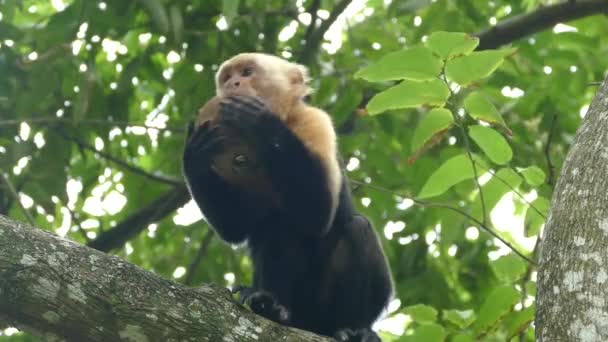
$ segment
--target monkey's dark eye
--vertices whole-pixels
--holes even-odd
[[[253,72],[253,68],[249,67],[247,67],[242,70],[242,76],[245,77],[251,76]]]

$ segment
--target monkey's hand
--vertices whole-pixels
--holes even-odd
[[[209,166],[212,157],[223,149],[223,137],[220,133],[218,127],[212,126],[209,121],[194,130],[191,124],[188,130],[188,136],[183,157],[184,168],[187,174],[192,171],[200,170],[200,168]]]
[[[278,323],[285,325],[289,323],[290,314],[286,307],[278,303],[278,301],[268,292],[257,290],[251,287],[235,286],[232,291],[234,293],[240,293],[239,302],[250,307],[253,312]]]
[[[284,131],[288,131],[288,128],[283,124],[278,115],[274,113],[258,98],[249,96],[239,96],[233,95],[222,100],[220,104],[220,114],[219,118],[220,124],[233,128],[243,135],[244,139],[253,144],[258,148],[267,149],[279,149],[280,137]]]
[[[344,329],[335,333],[334,336],[335,339],[340,342],[382,342],[378,335],[370,329],[362,329],[354,330],[348,329]]]

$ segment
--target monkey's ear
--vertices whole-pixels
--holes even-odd
[[[311,91],[308,86],[309,81],[309,77],[308,70],[304,65],[295,64],[288,72],[288,76],[290,84],[295,85],[302,89],[302,96],[308,95]]]

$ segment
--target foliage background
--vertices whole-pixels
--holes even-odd
[[[441,141],[409,164],[413,132],[427,111],[425,107],[391,110],[371,117],[362,109],[375,94],[395,84],[391,81],[372,83],[353,75],[388,53],[417,45],[435,31],[481,32],[511,19],[532,14],[555,2],[533,0],[511,1],[440,0],[378,1],[233,1],[85,1],[0,0],[0,212],[119,256],[164,276],[192,286],[205,282],[230,284],[250,282],[251,266],[242,249],[231,248],[214,237],[187,196],[181,180],[180,170],[185,124],[195,116],[196,109],[214,93],[213,76],[219,62],[241,51],[261,51],[278,54],[311,67],[315,91],[310,102],[330,112],[340,133],[340,148],[345,159],[359,210],[370,218],[380,235],[393,272],[397,296],[385,321],[378,324],[388,340],[456,341],[483,340],[533,340],[532,320],[536,273],[530,265],[460,212],[432,205],[414,205],[410,198],[420,192],[428,178],[448,159],[466,150],[483,155],[477,144],[467,144],[460,129],[451,129]],[[518,50],[489,78],[475,85],[495,105],[513,134],[507,139],[514,155],[506,166],[517,172],[536,165],[542,172],[537,182],[521,173],[506,181],[481,172],[479,181],[462,181],[429,202],[447,204],[482,220],[478,184],[483,190],[488,227],[496,231],[513,246],[533,258],[536,241],[560,166],[575,132],[596,90],[594,83],[603,79],[608,62],[608,19],[591,11],[578,20],[552,24],[511,43]],[[9,328],[0,333],[0,340],[27,340],[31,337]],[[482,44],[495,48],[491,36],[482,36]],[[517,300],[499,300],[514,292]]]

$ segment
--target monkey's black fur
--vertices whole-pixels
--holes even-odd
[[[189,135],[183,158],[185,176],[193,197],[208,221],[223,239],[232,243],[247,242],[254,265],[254,288],[239,288],[242,300],[256,312],[278,322],[318,333],[333,336],[341,341],[381,341],[370,328],[389,300],[392,292],[391,277],[379,241],[368,220],[357,213],[353,205],[347,179],[343,177],[337,210],[332,221],[331,196],[326,172],[321,163],[274,113],[270,112],[259,100],[251,97],[233,96],[224,100],[220,107],[220,124],[237,129],[254,148],[280,199],[281,207],[265,211],[241,190],[224,182],[210,167],[210,159],[222,149],[223,140],[220,131],[207,122]]]

